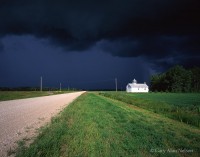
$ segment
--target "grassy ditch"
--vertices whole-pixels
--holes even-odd
[[[110,157],[125,156],[170,156],[198,156],[200,152],[199,142],[200,144],[200,130],[197,129],[176,121],[167,118],[140,108],[107,98],[91,93],[86,93],[81,96],[62,111],[60,115],[52,119],[51,124],[43,128],[40,134],[34,142],[27,149],[23,144],[17,151],[17,157],[48,157],[81,156],[85,157],[92,156],[106,156]]]
[[[34,97],[45,96],[57,94],[67,93],[67,92],[51,91],[42,91],[44,92],[36,91],[0,91],[0,101],[11,100],[18,99],[29,98]]]
[[[143,108],[152,111],[156,113],[161,114],[178,121],[195,126],[200,127],[200,94],[188,93],[153,93],[137,94],[121,92],[100,92],[99,94],[103,96],[118,100],[123,102]]]

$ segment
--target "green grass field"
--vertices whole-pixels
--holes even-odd
[[[40,130],[40,133],[36,140],[27,149],[24,145],[22,140],[17,151],[17,157],[58,157],[71,156],[69,157],[77,156],[86,157],[90,156],[99,157],[104,156],[102,157],[135,156],[139,157],[145,156],[149,157],[150,156],[200,156],[200,130],[196,127],[185,124],[147,110],[116,100],[99,95],[96,93],[87,93],[82,95],[61,112],[58,116],[52,119],[51,124]]]
[[[200,127],[200,94],[198,93],[142,93],[136,93],[116,92],[100,92],[99,94],[103,96],[118,100],[123,102],[143,108],[165,116],[181,122],[195,126]]]
[[[143,93],[137,94],[127,93],[123,93],[132,97],[143,99],[155,101],[167,103],[167,104],[176,106],[185,107],[193,106],[200,107],[200,93]]]
[[[57,94],[67,93],[65,92],[49,91],[42,91],[44,92],[36,91],[0,91],[0,101],[11,100],[18,99],[29,98],[34,97],[45,96]]]

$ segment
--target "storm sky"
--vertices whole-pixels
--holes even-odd
[[[126,84],[135,78],[140,82],[149,82],[150,76],[155,73],[161,72],[174,65],[178,64],[187,67],[200,66],[200,8],[200,4],[199,0],[108,0],[75,0],[71,1],[67,0],[59,0],[55,1],[51,0],[0,0],[0,87],[39,86],[40,76],[43,76],[43,83],[45,87],[59,87],[60,81],[63,87],[67,88],[92,89],[115,89],[114,79],[118,78],[118,87],[124,90]]]

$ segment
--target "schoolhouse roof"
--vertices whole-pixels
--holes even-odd
[[[129,83],[128,85],[132,88],[148,88],[147,84],[139,84]]]

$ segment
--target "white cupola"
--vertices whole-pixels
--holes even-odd
[[[133,84],[137,84],[137,82],[135,78],[133,81]]]

